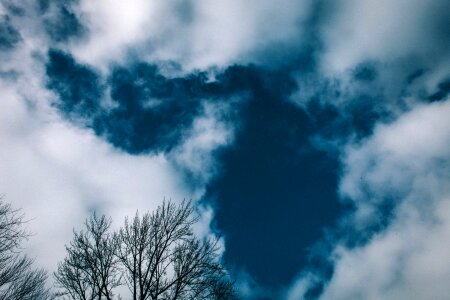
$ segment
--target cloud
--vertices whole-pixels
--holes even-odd
[[[230,106],[235,105],[235,101],[229,100],[229,103],[213,103],[205,102],[202,107],[202,113],[193,122],[192,126],[185,135],[181,144],[169,152],[169,157],[173,159],[174,163],[187,173],[186,175],[187,179],[192,186],[203,185],[220,172],[220,162],[218,162],[214,154],[222,148],[229,145],[233,142],[235,128],[238,124],[229,124],[232,122],[226,116],[231,114],[231,110]]]
[[[428,66],[406,59],[399,59],[393,62],[363,60],[340,74],[328,75],[318,70],[309,73],[296,75],[298,89],[289,98],[307,111],[317,128],[315,139],[319,147],[332,148],[340,153],[347,143],[356,142],[373,134],[374,127],[380,123],[391,122],[418,105],[445,100],[450,91],[449,84],[449,74],[440,74],[439,68]]]
[[[56,92],[62,101],[55,101],[54,104],[65,116],[72,120],[81,119],[86,122],[89,117],[97,112],[98,108],[101,104],[105,87],[102,83],[99,75],[93,70],[86,66],[77,64],[71,56],[59,51],[51,49],[48,54],[49,58],[46,67],[46,74],[49,79],[46,83],[47,88]]]
[[[18,30],[12,26],[12,25],[8,16],[6,15],[1,15],[0,18],[0,51],[6,51],[12,49],[17,43],[21,41],[21,36]]]
[[[344,162],[345,169],[340,188],[341,198],[352,202],[355,208],[354,213],[343,219],[344,228],[355,228],[354,235],[346,238],[353,239],[368,233],[373,225],[384,224],[381,229],[369,235],[364,243],[353,246],[344,239],[336,242],[330,258],[334,266],[334,272],[320,299],[443,299],[449,292],[447,283],[450,278],[450,266],[446,263],[449,250],[450,234],[450,216],[447,211],[450,204],[449,170],[450,158],[448,151],[450,144],[450,123],[447,116],[450,112],[450,100],[442,102],[418,106],[392,123],[377,126],[373,135],[360,144],[349,146],[346,152]],[[314,283],[305,276],[301,278],[293,288],[293,292],[308,283]],[[392,208],[386,212],[385,203],[390,203]]]
[[[124,63],[130,55],[137,55],[146,61],[177,61],[188,71],[198,68],[207,68],[215,65],[223,67],[233,63],[254,61],[255,53],[260,53],[263,49],[288,47],[298,47],[302,30],[301,24],[308,16],[311,4],[309,0],[295,2],[286,0],[276,2],[247,0],[243,1],[215,1],[205,0],[197,1],[183,0],[167,1],[163,3],[155,3],[139,0],[135,0],[124,3],[115,0],[107,3],[103,2],[81,1],[73,6],[81,17],[82,23],[86,25],[89,35],[78,43],[74,43],[68,47],[78,60],[102,68],[106,67],[110,62]]]
[[[314,49],[316,64],[314,69],[297,73],[298,90],[291,99],[306,109],[319,123],[331,125],[322,127],[322,135],[331,140],[354,137],[358,139],[370,135],[376,123],[393,120],[419,103],[444,100],[449,92],[449,75],[447,66],[450,62],[449,47],[450,43],[447,22],[448,17],[446,12],[450,9],[448,1],[425,2],[421,1],[360,1],[344,0],[340,1],[325,1],[311,10],[322,17],[311,18],[313,30],[310,39],[317,40],[318,46]],[[347,142],[342,140],[339,147]]]
[[[333,72],[341,72],[353,67],[359,63],[368,60],[382,61],[389,63],[408,57],[414,58],[416,62],[431,64],[436,66],[449,60],[448,49],[449,42],[448,33],[448,17],[447,12],[450,8],[448,1],[435,1],[431,2],[415,1],[363,1],[344,0],[334,3],[334,11],[322,26],[321,34],[325,47],[325,52],[322,62],[323,69]]]
[[[207,133],[204,123],[208,121],[208,130],[215,128],[215,143],[209,138],[207,142],[217,144],[226,143],[228,139],[220,136],[228,136],[222,115],[232,116],[228,112],[231,108],[233,90],[227,90],[221,82],[211,82],[205,72],[197,72],[181,77],[170,78],[163,75],[159,66],[139,62],[125,66],[116,66],[104,77],[91,66],[79,64],[70,54],[55,50],[50,50],[48,63],[46,65],[47,87],[56,93],[57,97],[53,103],[65,117],[72,121],[93,129],[96,134],[106,139],[115,146],[131,153],[151,153],[168,152],[182,143],[185,138],[204,142]],[[187,142],[182,148],[187,151],[191,151]],[[205,144],[206,148],[215,148]],[[191,136],[199,133],[199,137]]]
[[[65,43],[75,39],[80,39],[86,33],[86,29],[80,20],[80,14],[76,9],[77,0],[63,1],[65,2],[46,0],[41,0],[37,2],[38,12],[41,16],[42,20],[42,25],[52,42],[57,43]]]
[[[274,295],[273,292],[270,291],[261,286],[254,280],[249,273],[244,270],[240,270],[235,276],[236,280],[235,287],[239,294],[242,299],[265,299],[269,297],[273,299]]]

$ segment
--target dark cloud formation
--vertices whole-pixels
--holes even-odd
[[[0,17],[0,51],[5,51],[13,49],[17,43],[21,41],[21,36],[18,30],[12,25],[9,17],[7,16]]]
[[[47,85],[48,88],[58,93],[60,101],[55,102],[56,107],[69,119],[77,119],[81,117],[88,118],[94,117],[99,108],[101,98],[103,97],[104,89],[100,76],[93,70],[87,66],[79,64],[69,55],[56,50],[50,50],[48,54],[49,56],[49,63],[47,64],[46,71],[49,79]]]
[[[356,67],[353,71],[353,78],[358,81],[360,81],[371,82],[375,80],[377,76],[377,71],[375,67],[371,64],[367,63],[368,64],[361,64]]]
[[[298,89],[292,99],[304,107],[317,127],[315,134],[321,141],[338,142],[336,150],[351,139],[355,142],[373,134],[374,126],[380,122],[389,122],[395,119],[398,113],[409,109],[410,103],[410,97],[414,97],[415,101],[425,104],[431,102],[444,100],[450,91],[448,79],[443,80],[435,87],[427,91],[423,87],[427,70],[421,64],[411,65],[405,70],[403,66],[391,68],[387,68],[379,63],[368,63],[364,62],[349,71],[341,77],[325,77],[315,71],[299,77]]]
[[[185,129],[191,125],[193,120],[199,113],[199,97],[204,91],[206,77],[202,74],[193,74],[185,78],[177,78],[169,79],[160,74],[157,65],[137,64],[129,68],[119,67],[113,69],[107,83],[111,86],[111,99],[118,105],[104,121],[102,125],[106,130],[110,132],[109,136],[112,143],[120,146],[132,152],[167,151],[179,142]]]
[[[47,87],[57,93],[59,99],[53,104],[71,120],[83,120],[96,131],[98,135],[107,137],[115,146],[133,153],[168,151],[181,140],[184,130],[190,126],[194,118],[199,115],[201,103],[205,101],[215,102],[222,101],[233,95],[251,93],[253,99],[258,92],[258,97],[262,96],[261,87],[272,86],[270,93],[283,95],[291,93],[295,85],[293,81],[283,73],[263,70],[253,66],[233,66],[216,75],[216,80],[210,81],[206,72],[191,73],[183,77],[170,78],[163,75],[158,66],[140,62],[129,66],[117,66],[112,68],[107,78],[103,78],[91,67],[77,63],[71,55],[57,50],[50,50],[46,71],[48,78]],[[271,81],[281,74],[280,84],[273,85]],[[111,103],[104,105],[104,98],[109,98]]]
[[[223,172],[209,187],[207,198],[218,199],[216,217],[218,227],[224,231],[227,243],[226,257],[243,267],[265,286],[278,287],[290,281],[307,262],[307,247],[321,236],[323,226],[329,225],[341,210],[335,197],[337,163],[336,159],[314,148],[308,139],[315,128],[302,109],[283,98],[287,95],[271,89],[272,85],[254,84],[252,98],[241,111],[243,125],[236,137],[235,143],[220,155],[220,159],[224,166]],[[273,86],[278,86],[277,79],[284,82],[285,78],[272,78]],[[325,205],[328,210],[322,210]]]
[[[24,16],[25,14],[25,8],[20,5],[19,3],[15,3],[14,1],[4,1],[3,4],[5,9],[8,13],[9,15],[14,16]]]
[[[169,79],[160,74],[157,65],[137,64],[128,69],[123,67],[114,67],[107,79],[103,79],[90,67],[76,63],[70,55],[56,50],[50,50],[46,71],[49,79],[47,87],[58,94],[59,100],[55,102],[55,106],[65,115],[72,119],[81,119],[99,135],[104,136],[114,145],[131,153],[156,152],[168,150],[178,142],[184,130],[198,113],[199,105],[199,95],[207,91],[203,89],[206,79],[205,74],[194,74],[184,78]],[[101,100],[104,96],[109,96],[113,103],[109,108],[104,107]],[[106,85],[110,86],[110,95],[106,95],[105,89]]]
[[[71,39],[81,37],[86,33],[86,29],[80,21],[72,6],[77,3],[77,0],[62,1],[44,0],[40,0],[37,2],[39,13],[44,17],[42,18],[44,27],[49,37],[55,42],[66,42]]]
[[[48,78],[47,87],[57,93],[58,99],[54,104],[68,119],[84,121],[87,126],[91,126],[98,135],[106,137],[109,141],[117,147],[133,153],[170,151],[179,142],[185,130],[190,127],[194,118],[200,114],[200,106],[203,101],[222,101],[228,96],[245,91],[257,73],[256,69],[249,67],[231,67],[217,77],[217,81],[208,81],[207,73],[201,72],[189,74],[184,77],[169,78],[161,74],[158,66],[145,63],[136,63],[130,66],[117,66],[112,68],[107,78],[101,78],[92,67],[77,63],[71,55],[57,50],[50,50],[46,71]],[[109,104],[102,103],[106,98],[110,100]],[[110,87],[107,94],[106,87]]]
[[[437,91],[431,95],[430,95],[428,99],[433,102],[436,101],[444,100],[449,94],[450,92],[450,77],[449,77],[438,84],[437,89]]]

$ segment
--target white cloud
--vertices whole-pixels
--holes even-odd
[[[446,299],[450,290],[447,283],[450,278],[450,267],[448,263],[448,257],[450,237],[450,219],[447,212],[443,219],[436,215],[436,224],[432,224],[432,220],[426,220],[421,216],[416,207],[402,207],[399,213],[408,215],[397,218],[388,231],[375,237],[368,245],[360,249],[352,250],[336,250],[338,261],[332,280],[326,289],[321,299]],[[435,215],[440,210],[449,210],[450,196],[446,195],[438,200],[439,204],[434,210]]]
[[[285,291],[285,294],[283,295],[283,299],[290,300],[298,300],[304,298],[304,296],[307,292],[311,285],[313,283],[317,282],[317,278],[313,274],[307,273],[305,273],[297,279],[293,285]]]
[[[194,120],[191,128],[186,134],[181,145],[177,147],[169,154],[176,164],[189,172],[191,177],[198,184],[203,185],[219,172],[220,166],[216,165],[214,151],[232,143],[234,135],[234,131],[238,124],[231,124],[227,117],[232,113],[231,107],[237,104],[230,98],[226,103],[222,102],[217,103],[211,102],[204,102],[202,106],[202,114]]]
[[[271,298],[276,298],[275,293],[258,284],[252,276],[243,268],[236,272],[235,276],[236,280],[235,284],[235,288],[239,295],[243,299],[252,299]]]
[[[74,9],[79,17],[81,22],[87,29],[87,35],[84,39],[73,42],[71,49],[77,58],[91,64],[106,67],[112,58],[122,58],[126,53],[127,48],[134,44],[141,42],[148,36],[152,36],[161,26],[160,6],[156,2],[141,0],[134,0],[125,2],[118,0],[110,1],[81,1]]]
[[[448,117],[450,110],[450,101],[419,106],[392,123],[378,126],[373,136],[360,144],[349,147],[344,158],[345,172],[341,184],[341,196],[355,203],[356,213],[346,218],[347,225],[364,230],[367,226],[387,217],[380,214],[379,206],[384,201],[389,201],[394,204],[392,219],[387,228],[374,236],[363,246],[348,248],[340,244],[336,245],[331,257],[335,267],[334,273],[323,294],[321,299],[446,299],[449,293],[450,267],[449,255],[450,251],[450,153],[450,121]],[[292,293],[300,290],[311,281],[307,276],[303,276],[292,288]]]
[[[181,64],[187,70],[210,67],[215,65],[222,66],[244,60],[252,60],[250,53],[258,51],[267,46],[298,43],[302,33],[299,24],[307,18],[310,7],[310,0],[298,1],[284,0],[275,2],[266,0],[261,1],[249,0],[241,1],[233,0],[213,1],[209,0],[191,1],[187,0],[169,1],[158,3],[149,1],[135,0],[124,3],[118,0],[108,1],[85,1],[80,2],[76,9],[77,13],[87,27],[89,33],[87,38],[73,43],[70,47],[78,59],[103,68],[111,62],[124,61],[129,51],[151,61],[166,60],[173,60]]]
[[[374,136],[360,146],[352,146],[348,148],[344,164],[348,170],[341,182],[340,191],[343,197],[348,197],[357,204],[368,205],[376,205],[386,197],[404,198],[408,195],[422,194],[435,190],[436,186],[421,186],[428,184],[428,180],[440,180],[448,167],[445,163],[449,158],[446,150],[450,143],[450,122],[447,116],[450,106],[448,101],[440,104],[420,105],[391,124],[381,125],[376,128]]]
[[[343,0],[333,3],[334,10],[322,26],[321,35],[324,41],[325,51],[322,62],[322,66],[326,73],[340,73],[352,67],[361,62],[375,60],[390,63],[406,57],[411,58],[417,63],[419,61],[436,66],[444,62],[449,62],[448,47],[448,31],[447,27],[449,5],[448,1],[438,1],[402,0],[398,1],[378,0],[359,1],[355,0]]]

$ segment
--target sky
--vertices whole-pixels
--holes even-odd
[[[22,209],[29,219],[27,226],[34,233],[24,247],[37,264],[52,273],[64,256],[64,246],[72,237],[73,229],[80,229],[85,218],[94,211],[112,216],[114,228],[120,226],[125,216],[154,209],[166,198],[176,202],[190,198],[201,218],[194,230],[199,237],[216,236],[222,241],[221,259],[236,280],[236,288],[242,299],[445,299],[450,292],[450,95],[450,2],[446,0],[278,0],[170,0],[166,1],[0,0],[0,191],[5,200]]]

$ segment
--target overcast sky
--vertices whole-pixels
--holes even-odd
[[[25,246],[38,265],[52,273],[64,255],[64,246],[93,210],[111,216],[118,227],[126,215],[154,209],[165,199],[192,199],[202,218],[195,231],[199,236],[218,235],[223,240],[223,261],[230,269],[242,299],[446,299],[450,293],[450,73],[450,2],[446,0],[277,0],[128,0],[67,0],[0,0],[0,191],[6,201],[25,212],[33,235]]]

